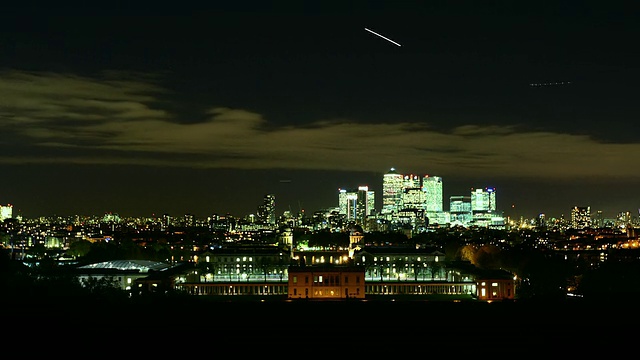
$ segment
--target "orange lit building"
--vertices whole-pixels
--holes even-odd
[[[486,301],[490,301],[513,300],[515,297],[515,283],[512,278],[498,277],[496,278],[481,278],[477,279],[477,294],[478,300]]]
[[[328,265],[326,266],[290,266],[288,280],[288,299],[343,299],[352,298],[363,299],[365,296],[365,286],[364,267],[344,266]]]

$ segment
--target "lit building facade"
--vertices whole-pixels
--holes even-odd
[[[375,193],[373,190],[369,190],[368,186],[359,186],[357,192],[356,215],[356,221],[360,224],[365,224],[368,216],[375,214]]]
[[[0,205],[0,221],[4,221],[5,219],[9,219],[13,217],[13,205],[9,204],[5,205]]]
[[[357,199],[357,195],[345,189],[340,188],[338,191],[338,208],[340,214],[345,215],[345,219],[351,219],[355,218],[355,212],[352,212],[352,209],[355,209],[355,202]]]
[[[478,300],[487,301],[491,302],[492,301],[513,300],[515,297],[515,284],[513,279],[501,277],[503,278],[481,278],[477,280],[477,294]]]
[[[383,184],[382,205],[381,214],[393,214],[398,212],[402,206],[403,186],[403,175],[396,172],[395,168],[391,168],[390,171],[383,176]]]
[[[483,227],[504,228],[505,224],[504,219],[501,215],[497,213],[496,196],[496,189],[492,187],[488,187],[483,189],[472,189],[470,199],[471,197],[472,225]]]
[[[402,201],[403,205],[403,210],[412,209],[418,210],[422,210],[422,211],[426,210],[426,200],[427,194],[419,187],[415,188],[403,188],[403,199]]]
[[[293,299],[344,299],[348,298],[365,299],[365,283],[364,268],[360,267],[342,266],[289,266],[288,289],[288,298]]]
[[[571,226],[575,229],[583,229],[591,227],[592,225],[590,206],[582,207],[574,206],[571,211]]]
[[[406,174],[408,175],[403,175],[403,180],[402,187],[405,188],[420,188],[421,186],[421,180],[420,176],[412,174]]]
[[[429,224],[442,224],[450,222],[448,214],[445,214],[443,206],[443,186],[442,177],[426,175],[422,179],[422,188],[426,196],[425,201],[425,215],[428,219]]]
[[[431,176],[427,175],[423,177],[422,188],[425,194],[425,209],[427,213],[432,212],[443,212],[443,185],[442,178],[438,176]]]
[[[344,214],[347,221],[353,221],[359,224],[365,224],[368,216],[375,214],[375,191],[369,190],[368,186],[359,186],[357,190],[353,190],[339,189],[338,197],[339,209],[340,214]]]
[[[275,225],[276,223],[275,198],[275,194],[268,194],[264,196],[263,202],[258,208],[257,214],[260,221],[266,224]]]
[[[450,203],[449,208],[450,220],[453,225],[458,225],[462,226],[467,227],[471,224],[473,219],[471,205],[471,196],[456,195],[450,197]]]

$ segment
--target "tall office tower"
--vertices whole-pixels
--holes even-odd
[[[595,215],[593,221],[594,219],[594,225],[598,228],[603,228],[604,226],[604,215],[602,211],[603,210],[598,210]]]
[[[438,176],[433,176],[425,175],[422,180],[422,188],[426,195],[425,204],[425,210],[428,212],[443,212],[443,187],[442,178]]]
[[[13,206],[12,204],[8,204],[6,205],[0,205],[0,221],[4,221],[5,219],[9,219],[13,217]]]
[[[426,207],[426,193],[419,187],[415,187],[411,188],[403,188],[403,198],[402,202],[403,206],[401,210],[408,210],[412,209],[425,211]]]
[[[264,196],[263,203],[258,206],[257,214],[260,221],[266,224],[275,225],[276,223],[275,200],[275,194],[268,194]]]
[[[364,224],[367,217],[375,213],[375,192],[368,189],[368,186],[359,186],[357,190],[353,190],[339,189],[339,213],[345,215],[345,219],[348,221],[354,221],[360,224]]]
[[[365,224],[367,216],[375,214],[375,193],[373,190],[369,190],[368,186],[358,186],[357,198],[356,221],[360,224]]]
[[[453,223],[459,224],[465,227],[469,226],[473,220],[471,206],[471,197],[469,196],[455,195],[457,196],[450,196],[450,202],[449,206],[450,220]]]
[[[540,213],[536,219],[535,225],[539,228],[545,228],[547,225],[546,216],[544,213]]]
[[[165,213],[164,213],[161,218],[160,221],[160,229],[163,231],[167,230],[170,226],[174,225],[174,220],[169,214]]]
[[[471,206],[473,221],[472,219],[474,225],[487,227],[492,224],[494,213],[496,210],[496,195],[495,188],[488,187],[484,189],[472,189],[471,194]]]
[[[392,167],[388,173],[384,174],[383,179],[382,207],[381,212],[383,214],[388,214],[397,213],[402,206],[403,186],[403,175],[397,173],[395,169]]]
[[[489,187],[484,189],[472,189],[471,198],[472,212],[496,212],[496,195],[495,188]]]
[[[356,221],[357,212],[356,214],[358,199],[358,192],[356,191],[344,189],[339,189],[339,213],[345,216],[345,220],[350,221]]]
[[[187,213],[188,214],[184,214],[182,221],[182,225],[186,227],[192,227],[196,225],[196,219],[195,215]]]
[[[616,217],[615,224],[616,226],[621,227],[626,227],[632,224],[632,220],[631,213],[627,211],[625,212],[619,212]]]
[[[347,192],[349,192],[345,189],[339,188],[338,191],[338,204],[339,214],[346,215],[347,213],[347,200],[348,202],[347,196]]]
[[[583,229],[591,227],[591,215],[590,206],[582,207],[574,206],[571,211],[571,224],[572,228],[577,229]]]
[[[421,186],[421,177],[417,175],[409,174],[405,175],[403,175],[403,185],[402,185],[404,189],[409,188],[420,188]]]

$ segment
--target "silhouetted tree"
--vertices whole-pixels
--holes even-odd
[[[640,260],[626,261],[608,260],[596,268],[589,269],[584,274],[578,286],[578,292],[582,294],[586,298],[606,300],[615,299],[635,298],[640,292],[640,277],[637,276],[640,274]]]
[[[87,255],[91,249],[91,242],[87,240],[81,239],[83,240],[79,240],[69,243],[69,247],[66,251],[66,254],[74,258],[78,258],[83,257]]]
[[[501,249],[494,245],[483,245],[474,252],[472,263],[480,268],[491,269],[497,269],[501,268],[501,261],[500,257]]]

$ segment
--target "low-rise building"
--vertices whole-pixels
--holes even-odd
[[[289,267],[288,289],[288,299],[344,299],[351,298],[364,299],[365,295],[365,287],[364,268],[353,266],[327,265],[311,266],[293,266]]]

